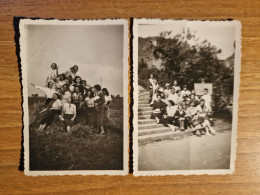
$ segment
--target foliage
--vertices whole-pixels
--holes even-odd
[[[139,69],[139,84],[147,89],[148,79],[150,74],[153,73],[156,78],[164,84],[167,82],[173,83],[173,80],[177,80],[181,86],[185,84],[187,85],[189,89],[193,89],[195,83],[201,82],[202,78],[206,82],[213,83],[213,100],[215,103],[215,111],[222,112],[230,109],[230,105],[232,105],[233,89],[233,73],[234,71],[233,66],[227,66],[224,60],[219,59],[218,55],[223,52],[219,49],[206,40],[199,44],[198,45],[196,36],[188,30],[186,34],[179,34],[173,37],[170,37],[171,32],[164,32],[158,37],[156,37],[156,44],[153,44],[153,50],[151,54],[155,60],[161,59],[161,65],[162,69],[159,70],[144,68]],[[142,59],[142,56],[138,57]]]

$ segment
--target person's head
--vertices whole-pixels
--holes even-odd
[[[80,90],[78,86],[75,86],[74,91],[75,89],[75,93],[79,94],[80,92]]]
[[[109,92],[108,92],[107,88],[103,88],[102,91],[104,95],[109,96]]]
[[[57,64],[56,63],[52,63],[51,66],[52,71],[53,70],[57,69]]]
[[[52,89],[53,87],[53,82],[51,81],[49,81],[47,87],[48,85],[48,88]]]
[[[183,85],[183,90],[186,91],[187,89],[187,85]]]
[[[86,80],[81,80],[81,84],[84,86],[88,85],[87,84]]]
[[[68,91],[68,87],[65,83],[62,87],[62,89],[64,92]]]
[[[166,83],[165,88],[168,90],[170,88],[170,84],[168,83]]]
[[[71,98],[68,98],[67,101],[67,103],[71,104]]]
[[[54,93],[53,96],[54,101],[55,100],[59,99],[59,94],[58,93]]]
[[[159,92],[157,95],[157,100],[160,101],[161,101],[161,94]]]
[[[94,87],[97,91],[101,91],[101,86],[99,84],[95,84],[97,85],[94,85]]]
[[[88,90],[86,95],[87,97],[91,97],[92,93],[91,90]]]
[[[189,99],[191,98],[187,98],[186,97],[185,102],[186,105],[190,105],[191,100]]]
[[[153,79],[153,74],[150,74],[150,78]]]
[[[208,89],[206,88],[204,88],[203,93],[205,95],[209,94],[208,93]]]
[[[200,106],[204,106],[205,105],[205,101],[206,100],[202,99],[200,101]]]
[[[178,105],[178,110],[183,110],[183,105],[181,104]]]
[[[92,93],[96,93],[96,88],[92,87],[91,86],[90,90]]]
[[[73,66],[73,71],[76,73],[78,70],[78,66],[76,65]]]
[[[63,81],[65,78],[64,74],[60,74],[58,77],[60,81]]]
[[[76,76],[74,80],[74,81],[76,84],[80,84],[81,82],[81,77],[80,76]]]
[[[84,98],[82,94],[81,93],[78,97],[79,102],[80,101],[84,101]]]
[[[195,94],[191,94],[190,97],[190,99],[194,100],[195,98]]]
[[[174,80],[173,85],[176,86],[177,86],[178,83],[177,80]]]
[[[190,103],[190,107],[195,107],[195,101],[191,101]]]
[[[162,92],[161,91],[160,95],[163,100],[165,97],[166,97],[164,93]]]

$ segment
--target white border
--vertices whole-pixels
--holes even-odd
[[[237,134],[238,110],[239,86],[240,82],[241,56],[241,25],[240,21],[199,21],[177,20],[171,20],[149,19],[134,19],[133,22],[133,85],[134,90],[133,94],[133,130],[133,162],[134,176],[164,175],[199,175],[206,174],[211,175],[222,174],[231,174],[235,171],[236,148],[237,144],[236,139]],[[233,112],[232,129],[231,144],[230,165],[230,169],[223,169],[201,170],[183,170],[151,171],[139,171],[138,168],[138,24],[150,24],[171,25],[175,25],[182,22],[189,23],[203,23],[208,25],[235,26],[235,37],[236,43],[234,77],[234,82],[233,105]]]
[[[128,107],[129,109],[128,100],[128,75],[129,41],[128,32],[129,34],[128,24],[128,20],[124,19],[87,20],[49,20],[39,19],[35,20],[27,19],[21,19],[19,24],[20,36],[20,46],[21,68],[22,72],[23,100],[23,108],[24,140],[24,163],[25,169],[24,171],[25,175],[35,176],[42,175],[127,175],[129,171],[129,167],[128,165],[129,159],[129,155],[128,151],[129,147],[128,136],[129,138],[128,117]],[[69,170],[59,171],[54,170],[52,171],[29,171],[29,124],[28,99],[27,73],[26,50],[26,46],[24,26],[28,24],[35,25],[124,25],[124,34],[123,71],[123,81],[124,113],[124,117],[123,121],[124,125],[123,130],[123,170],[78,170],[74,171]]]

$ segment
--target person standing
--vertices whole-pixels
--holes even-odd
[[[212,102],[211,96],[208,92],[208,90],[206,87],[203,91],[203,95],[202,95],[201,99],[204,99],[205,103],[205,106],[211,111],[212,110],[211,107],[211,100]]]
[[[103,124],[104,120],[104,107],[105,99],[104,95],[101,90],[101,86],[97,84],[97,85],[94,86],[95,92],[96,90],[96,95],[97,97],[95,101],[94,100],[96,110],[97,124],[97,128],[100,129],[101,129],[100,135],[104,134],[105,133]]]
[[[52,82],[54,83],[52,84],[56,83],[56,80],[58,76],[58,67],[56,63],[52,63],[51,66],[51,68],[48,73],[46,81],[46,85],[45,86],[47,87],[49,82],[51,81]]]
[[[104,108],[104,112],[105,120],[108,120],[110,117],[110,107],[112,100],[111,96],[110,96],[108,91],[107,88],[103,88],[102,91],[102,92],[104,95],[105,99]]]

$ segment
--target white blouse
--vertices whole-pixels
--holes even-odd
[[[63,108],[64,112],[64,114],[76,114],[76,108],[75,104],[73,104],[65,103]]]
[[[42,90],[44,92],[45,92],[47,98],[53,98],[53,94],[56,93],[55,89],[52,88],[52,89],[44,87],[39,86],[35,86],[35,88]]]

